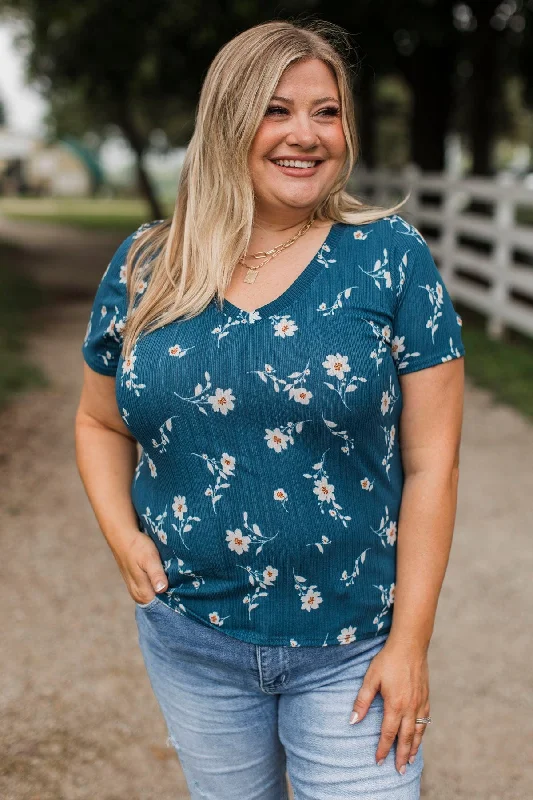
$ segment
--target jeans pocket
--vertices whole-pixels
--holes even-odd
[[[145,603],[141,603],[135,602],[135,604],[137,608],[145,610],[150,608],[157,603],[160,602],[158,597],[159,596],[155,595],[154,596],[149,602]]]

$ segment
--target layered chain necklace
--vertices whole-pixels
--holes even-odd
[[[240,264],[247,266],[245,262],[246,258],[263,259],[262,263],[251,267],[247,267],[247,271],[242,281],[248,283],[253,283],[256,279],[259,269],[264,266],[281,252],[290,246],[309,230],[314,220],[314,213],[304,225],[295,235],[285,242],[267,251],[261,251],[257,253],[248,255],[243,254],[239,259]]]

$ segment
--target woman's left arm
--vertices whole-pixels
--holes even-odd
[[[378,689],[384,698],[384,717],[376,757],[378,762],[386,757],[397,735],[396,768],[403,774],[406,763],[416,755],[427,725],[415,723],[415,718],[429,715],[429,684],[427,653],[433,630],[437,605],[449,557],[455,520],[459,469],[459,451],[463,413],[464,359],[460,358],[400,376],[403,399],[399,437],[404,473],[404,484],[398,526],[396,580],[393,618],[390,632],[384,647],[371,662],[353,707],[361,722]]]

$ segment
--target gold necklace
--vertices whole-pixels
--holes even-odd
[[[243,254],[239,259],[239,263],[246,267],[245,258],[264,259],[262,263],[256,266],[251,267],[247,267],[247,271],[242,281],[248,283],[253,283],[257,276],[258,270],[295,242],[299,238],[310,228],[314,220],[314,214],[295,235],[285,242],[267,251],[261,251],[257,253],[248,255]]]

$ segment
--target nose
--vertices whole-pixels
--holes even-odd
[[[286,136],[287,145],[299,146],[306,150],[312,149],[317,146],[319,142],[319,138],[313,127],[312,123],[307,113],[299,115],[294,115],[292,121],[291,129]]]

